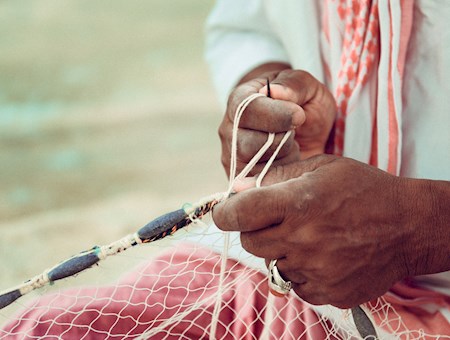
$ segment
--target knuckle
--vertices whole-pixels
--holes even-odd
[[[316,189],[311,187],[310,185],[303,183],[302,188],[302,194],[298,196],[296,200],[294,201],[296,211],[302,211],[303,214],[307,214],[307,213],[312,211],[313,207],[316,205],[317,201],[317,193]]]
[[[261,147],[256,134],[249,135],[247,134],[241,134],[237,139],[237,156],[239,160],[245,163],[249,162],[258,151]]]
[[[227,154],[222,153],[221,160],[222,165],[225,169],[226,170],[228,171],[229,169],[228,170],[230,163],[229,158]]]
[[[221,140],[223,141],[225,140],[227,135],[228,135],[228,130],[225,125],[223,121],[219,126],[218,130],[218,134]]]
[[[315,79],[312,75],[312,74],[307,71],[303,70],[299,70],[297,76],[303,78],[310,79],[308,80]]]
[[[316,277],[322,281],[326,282],[327,281],[329,277],[328,272],[328,266],[326,262],[322,260],[316,260],[313,262],[312,269],[310,269],[314,272]]]
[[[268,184],[272,184],[282,182],[284,182],[295,178],[299,176],[297,176],[295,167],[287,165],[278,165],[273,167],[273,168],[268,175]],[[291,196],[296,194],[294,189],[293,191],[291,186],[289,189],[283,191],[283,194],[288,195],[289,199],[294,199],[296,198]]]
[[[324,165],[335,161],[339,161],[340,159],[338,156],[326,154],[319,154],[307,159],[311,162],[310,166],[312,169],[316,169]]]
[[[250,92],[247,84],[241,84],[233,89],[227,100],[227,107],[226,111],[231,120],[234,120],[234,116],[236,109],[239,105],[245,98],[247,96],[251,94],[251,90]]]
[[[239,86],[232,91],[227,100],[227,112],[234,112],[233,109],[235,109],[237,107],[238,103],[238,97],[240,98],[240,96],[238,96],[239,91]]]
[[[274,174],[276,178],[281,179],[282,181],[286,179],[286,168],[283,166],[276,166],[274,170]]]
[[[297,82],[298,83],[303,85],[306,84],[311,84],[311,82],[316,82],[316,78],[310,73],[306,71],[302,70],[298,70],[294,76]]]
[[[324,154],[317,154],[319,155],[315,155],[309,158],[308,161],[311,162],[310,166],[312,169],[316,169],[317,168],[325,162],[326,162],[327,158],[328,155]]]

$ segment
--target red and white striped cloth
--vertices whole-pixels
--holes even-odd
[[[407,45],[411,30],[412,18],[413,0],[390,1],[386,0],[327,0],[324,10],[323,26],[324,40],[323,46],[326,75],[333,88],[338,107],[338,114],[336,122],[334,152],[339,155],[351,155],[361,159],[366,159],[372,164],[393,174],[398,174],[400,169],[402,93],[402,79]],[[389,46],[389,48],[379,48],[382,46]]]

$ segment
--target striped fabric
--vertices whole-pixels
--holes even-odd
[[[335,129],[334,150],[336,154],[356,157],[393,174],[398,174],[400,169],[401,137],[401,113],[402,109],[401,92],[403,69],[412,20],[412,0],[393,1],[383,0],[327,0],[323,17],[324,49],[324,61],[329,81],[333,88],[338,107],[338,112]],[[359,128],[347,128],[350,124]],[[389,46],[389,48],[380,48],[380,46]]]

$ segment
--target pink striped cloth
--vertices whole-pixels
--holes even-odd
[[[65,290],[59,293],[44,296],[31,305],[0,331],[0,337],[4,336],[8,339],[47,339],[51,338],[76,339],[114,339],[133,338],[151,329],[161,328],[156,333],[151,335],[151,339],[195,339],[208,338],[215,300],[220,278],[219,270],[221,261],[220,255],[208,249],[195,246],[179,245],[174,252],[169,252],[127,273],[115,285]],[[216,335],[217,339],[260,339],[265,327],[266,300],[269,293],[266,275],[230,259],[226,265],[226,276],[223,284],[230,286],[221,297],[222,305]],[[273,307],[276,311],[270,325],[272,339],[326,339],[327,335],[324,325],[313,310],[305,307],[304,303],[294,297],[275,299]],[[210,301],[199,308],[194,308],[178,321],[174,319],[199,301]],[[160,327],[164,320],[172,320],[166,327]]]
[[[371,314],[378,324],[382,324],[384,329],[394,329],[399,333],[403,333],[404,337],[399,338],[415,338],[426,339],[439,336],[450,338],[450,323],[442,313],[442,309],[446,309],[450,312],[450,297],[443,294],[418,287],[408,281],[398,283],[391,288],[389,292],[384,295],[384,299],[388,304],[380,304],[378,300],[367,304],[379,312]]]
[[[27,307],[0,331],[0,337],[11,339],[53,338],[76,339],[115,339],[132,338],[160,326],[157,332],[151,335],[151,339],[198,339],[208,337],[211,323],[216,293],[220,278],[219,269],[221,261],[220,255],[208,249],[196,246],[180,245],[173,251],[167,253],[127,273],[115,285],[70,289],[42,297]],[[339,323],[328,323],[320,319],[312,308],[294,296],[273,299],[272,316],[267,316],[267,305],[268,287],[266,274],[249,268],[229,258],[226,264],[226,275],[223,283],[228,288],[221,297],[222,305],[216,335],[217,339],[260,339],[268,326],[272,339],[337,339],[329,330],[333,329],[333,325],[339,327]],[[429,307],[436,304],[448,306],[449,300],[433,292],[428,292],[398,283],[385,297],[391,304],[380,306],[379,301],[368,304],[379,312],[372,315],[378,324],[405,333],[404,339],[418,338],[424,331],[431,336],[450,334],[450,327],[436,310]],[[174,319],[195,304],[210,299],[199,308],[194,308],[178,320]],[[165,326],[161,327],[164,320],[172,320]]]

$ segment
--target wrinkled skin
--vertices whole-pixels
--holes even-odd
[[[226,171],[229,174],[232,131],[234,119],[238,105],[250,95],[258,92],[267,95],[266,80],[270,79],[271,98],[258,98],[251,103],[244,112],[239,124],[237,166],[238,171],[244,167],[263,145],[267,139],[267,132],[276,132],[275,142],[252,172],[251,175],[260,172],[264,164],[276,148],[286,131],[295,130],[278,155],[275,165],[286,164],[324,152],[325,145],[334,122],[336,110],[336,105],[333,97],[326,87],[307,72],[289,69],[282,69],[287,67],[282,65],[275,70],[265,72],[264,68],[248,81],[245,79],[234,89],[229,98],[226,112],[219,128],[219,134],[222,145],[222,162]]]
[[[275,168],[266,175],[262,188],[253,188],[255,180],[248,178],[234,186],[239,193],[215,207],[213,217],[219,228],[229,231],[240,231],[242,245],[248,252],[267,260],[278,259],[277,265],[284,278],[293,282],[293,289],[303,299],[313,304],[331,304],[341,308],[353,307],[383,294],[397,281],[409,276],[450,270],[448,253],[449,231],[449,215],[447,206],[449,202],[450,187],[448,182],[407,179],[393,176],[376,168],[350,159],[328,155],[322,155]]]
[[[266,260],[278,259],[277,266],[285,279],[292,281],[294,291],[305,300],[313,304],[330,304],[343,308],[353,307],[383,294],[396,282],[407,277],[450,270],[450,257],[448,251],[450,240],[450,182],[400,178],[354,160],[323,154],[335,117],[335,101],[326,87],[306,72],[291,70],[287,64],[269,63],[255,69],[245,76],[229,97],[227,110],[219,130],[222,146],[222,163],[229,172],[231,133],[236,108],[245,98],[254,93],[267,94],[266,79],[270,80],[271,98],[256,98],[245,111],[239,126],[238,141],[238,170],[243,168],[266,141],[268,132],[276,132],[275,144],[267,153],[251,174],[258,174],[286,131],[292,129],[296,131],[283,147],[271,170],[265,177],[261,188],[255,188],[255,178],[249,178],[235,184],[234,189],[238,194],[215,207],[213,217],[219,228],[229,231],[240,231],[242,244],[247,251]]]

